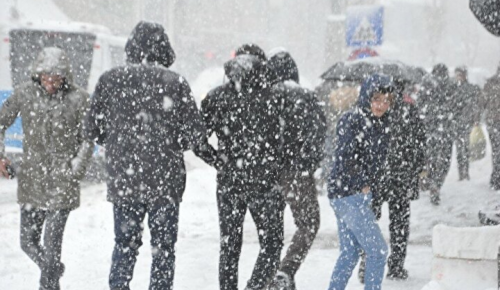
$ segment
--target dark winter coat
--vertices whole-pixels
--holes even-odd
[[[108,201],[118,205],[139,203],[154,206],[180,202],[185,188],[186,172],[183,157],[183,151],[202,146],[206,132],[188,84],[184,78],[167,68],[174,60],[174,54],[163,28],[157,24],[141,22],[135,28],[126,45],[127,65],[112,69],[101,76],[95,90],[87,123],[87,136],[105,146],[108,172]]]
[[[392,89],[393,85],[390,79],[386,76],[374,75],[367,79],[362,85],[358,101],[356,107],[342,115],[337,126],[337,136],[335,154],[335,158],[328,183],[328,194],[329,198],[340,198],[359,193],[364,187],[369,186],[373,190],[377,184],[380,174],[385,162],[388,148],[390,135],[389,118],[390,111],[387,112],[380,118],[375,117],[371,112],[371,99],[376,91],[382,88]]]
[[[274,88],[284,96],[284,105],[282,118],[284,122],[283,141],[283,167],[287,170],[299,172],[310,172],[316,170],[324,155],[324,147],[326,128],[326,122],[323,107],[313,92],[298,85],[299,79],[298,69],[295,62],[288,52],[281,52],[269,58],[269,65],[277,77],[278,82]]]
[[[463,82],[456,82],[454,87],[455,91],[453,95],[451,104],[454,116],[453,121],[452,128],[454,132],[464,132],[470,130],[474,124],[474,123],[479,122],[479,104],[481,91],[479,86],[472,84],[467,81]]]
[[[488,31],[497,36],[500,36],[500,0],[470,0],[470,8],[473,13],[476,17],[483,25]]]
[[[280,121],[282,103],[278,95],[272,87],[269,77],[269,69],[264,59],[251,54],[242,54],[227,62],[224,66],[226,75],[231,81],[212,90],[202,102],[202,113],[207,129],[208,135],[216,134],[218,141],[218,147],[216,153],[218,162],[216,166],[219,172],[231,173],[232,178],[246,181],[271,179],[277,176],[281,160],[281,135],[282,131]]]
[[[497,124],[500,123],[500,67],[496,74],[488,79],[485,84],[483,90],[480,100],[480,109],[485,113],[486,117],[486,123],[489,125]]]
[[[411,200],[416,200],[419,196],[419,177],[425,166],[425,155],[426,141],[425,128],[415,101],[408,96],[400,97],[399,96],[396,100],[390,116],[390,133],[389,146],[386,165],[382,174],[382,177],[376,188],[378,197],[383,200],[407,198]]]
[[[88,109],[89,94],[74,84],[69,61],[65,53],[58,48],[50,47],[44,49],[35,61],[31,72],[32,80],[25,83],[14,90],[13,94],[9,97],[0,110],[0,158],[4,157],[4,138],[6,129],[13,123],[19,115],[22,119],[22,125],[24,134],[23,147],[23,158],[18,171],[18,202],[38,208],[51,210],[72,209],[77,208],[80,203],[80,181],[84,176],[92,155],[94,145],[90,142],[85,141],[83,134],[83,121]],[[64,77],[64,84],[59,91],[50,96],[40,84],[40,73],[55,74]]]
[[[455,117],[453,103],[453,95],[455,91],[454,85],[449,78],[446,69],[446,73],[429,75],[425,76],[418,95],[418,103],[421,113],[424,118],[424,122],[428,134],[428,138],[437,138],[444,141],[452,138],[454,119]]]

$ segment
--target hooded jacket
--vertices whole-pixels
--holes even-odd
[[[216,166],[219,172],[233,173],[238,175],[238,179],[249,181],[276,176],[281,162],[281,127],[280,120],[282,104],[279,98],[279,94],[271,87],[270,74],[265,58],[258,54],[238,49],[241,53],[224,65],[225,73],[230,81],[212,90],[202,102],[202,112],[209,136],[215,133],[218,139],[218,147],[216,153],[218,162]]]
[[[108,201],[118,205],[139,203],[154,206],[180,202],[185,188],[186,171],[183,156],[183,151],[197,147],[204,147],[205,129],[188,84],[184,78],[166,67],[174,62],[174,53],[162,26],[154,23],[140,22],[133,31],[125,47],[128,64],[112,69],[101,76],[95,90],[87,123],[86,135],[90,139],[104,145],[106,150],[108,178]]]
[[[284,124],[283,133],[283,168],[291,171],[302,172],[310,172],[317,169],[324,155],[324,148],[326,129],[326,121],[323,108],[313,92],[299,85],[299,74],[297,66],[295,62],[289,53],[284,51],[274,54],[269,60],[269,65],[274,74],[276,83],[275,88],[280,94],[284,96],[282,120]]]
[[[32,80],[20,85],[6,101],[0,110],[0,158],[4,156],[4,146],[3,142],[6,130],[15,120],[19,115],[22,119],[22,125],[24,134],[23,145],[23,157],[17,174],[18,178],[18,203],[23,204],[28,204],[34,207],[51,210],[68,209],[73,209],[79,206],[80,200],[80,189],[79,182],[84,176],[92,155],[93,147],[92,142],[86,142],[83,136],[83,120],[88,108],[88,95],[84,90],[73,83],[73,77],[67,56],[61,49],[53,47],[43,48],[33,65],[31,72]],[[51,95],[40,85],[40,77],[43,73],[62,76],[64,80],[62,85],[56,93]]]
[[[480,97],[480,109],[486,116],[486,124],[491,125],[500,122],[500,66],[497,70],[496,74],[489,78],[487,80],[484,86],[482,95]]]
[[[389,118],[390,111],[386,112],[382,117],[378,118],[371,113],[371,99],[376,91],[389,91],[393,90],[393,84],[389,77],[378,75],[373,75],[363,82],[356,107],[342,115],[337,125],[337,134],[335,154],[333,165],[328,182],[328,195],[330,199],[346,197],[360,192],[364,187],[368,186],[373,190],[378,183],[378,179],[385,164],[390,135]]]

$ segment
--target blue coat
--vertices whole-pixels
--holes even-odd
[[[351,110],[345,113],[339,120],[337,126],[337,136],[335,148],[334,160],[328,183],[328,194],[329,198],[340,198],[355,194],[361,191],[363,187],[370,186],[372,189],[376,185],[377,177],[381,172],[386,158],[389,142],[389,117],[390,111],[387,112],[380,118],[375,117],[371,112],[371,99],[374,93],[378,88],[385,87],[394,87],[389,77],[378,75],[373,75],[366,80],[362,85],[357,105]]]

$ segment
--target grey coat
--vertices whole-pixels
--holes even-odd
[[[6,130],[20,115],[24,132],[23,149],[23,160],[18,171],[18,203],[23,204],[29,204],[35,207],[51,210],[66,209],[73,209],[79,206],[80,200],[80,181],[84,175],[88,164],[92,155],[93,147],[92,143],[84,141],[82,134],[82,121],[88,108],[88,101],[89,95],[82,89],[73,84],[73,78],[67,58],[64,52],[57,48],[45,48],[34,63],[32,70],[32,80],[19,86],[3,105],[0,111],[0,157],[4,157],[5,151],[3,142]],[[49,95],[40,84],[39,77],[41,73],[64,75],[65,81],[61,89],[53,95]]]

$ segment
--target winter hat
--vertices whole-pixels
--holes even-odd
[[[448,78],[449,76],[448,69],[446,65],[442,63],[439,63],[434,66],[432,70],[432,75],[442,78]]]
[[[33,81],[39,82],[41,74],[58,75],[64,77],[66,83],[73,84],[73,76],[71,72],[71,66],[68,58],[66,53],[62,49],[55,47],[45,47],[38,55],[32,66],[31,74]]]
[[[258,59],[264,62],[268,61],[267,60],[265,53],[260,47],[254,44],[244,44],[236,50],[236,56],[248,54],[248,55],[252,55],[258,57]]]
[[[276,81],[286,81],[291,80],[299,84],[299,72],[296,63],[289,53],[285,50],[281,50],[281,51],[269,54],[272,55],[268,60],[268,64],[274,74],[273,76]]]

